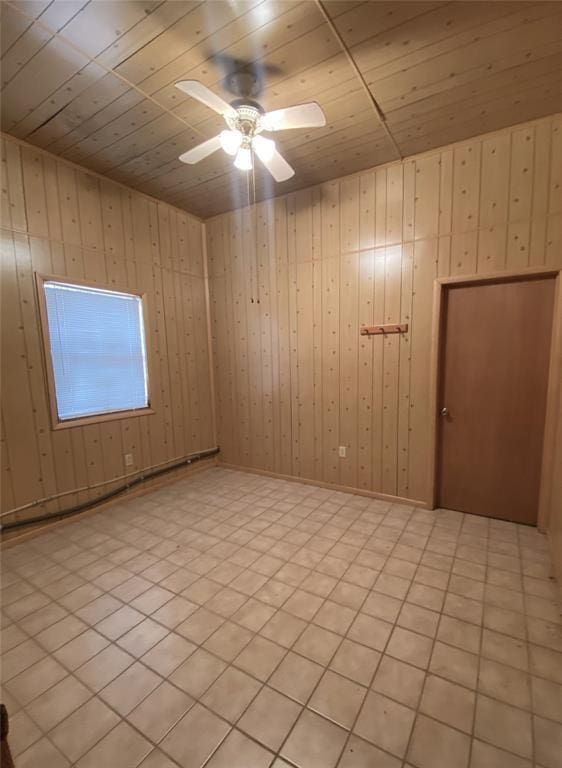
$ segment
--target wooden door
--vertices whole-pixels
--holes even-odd
[[[525,523],[536,524],[537,517],[554,299],[554,277],[520,281],[451,286],[444,289],[444,336],[440,361],[439,429],[437,489],[440,507]]]

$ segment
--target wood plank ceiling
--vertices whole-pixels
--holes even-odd
[[[315,99],[328,116],[326,128],[277,134],[278,146],[297,171],[294,179],[276,185],[267,174],[256,167],[256,199],[271,197],[418,152],[558,111],[561,103],[562,2],[356,2],[277,0],[164,0],[2,0],[1,102],[3,130],[84,166],[205,218],[247,203],[247,179],[221,151],[193,167],[178,162],[178,154],[220,131],[223,119],[173,87],[178,79],[198,79],[230,101],[221,63],[226,56],[259,69],[265,76],[265,88],[259,99],[267,110]],[[373,97],[384,118],[377,117]]]

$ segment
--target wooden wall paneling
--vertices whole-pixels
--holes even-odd
[[[77,487],[72,441],[67,431],[51,431],[50,407],[46,385],[44,350],[39,324],[35,294],[36,287],[33,277],[33,271],[45,274],[55,274],[56,261],[53,257],[53,251],[61,248],[45,240],[30,238],[26,246],[30,262],[30,269],[27,277],[26,296],[23,306],[28,322],[24,325],[27,341],[29,372],[34,398],[37,403],[37,423],[40,434],[38,442],[42,447],[42,458],[50,464],[51,455],[55,468],[49,467],[55,482],[55,488],[52,492],[68,491]],[[67,504],[74,504],[79,502],[79,495],[69,495],[66,500]],[[63,503],[56,501],[48,504],[49,511],[57,509]]]
[[[323,422],[323,434],[324,456],[322,479],[327,482],[339,482],[339,460],[338,456],[339,434],[339,382],[340,370],[339,347],[339,293],[340,289],[339,246],[340,241],[339,184],[334,181],[321,186],[322,194],[322,333],[322,393],[324,417]]]
[[[203,439],[204,429],[199,417],[199,405],[204,395],[201,391],[201,385],[198,375],[199,356],[198,351],[200,329],[197,320],[199,308],[194,304],[199,286],[195,277],[191,274],[176,276],[181,282],[182,289],[181,293],[185,334],[185,378],[182,385],[186,388],[185,399],[185,416],[187,420],[183,426],[189,438],[188,443],[189,447],[199,445]]]
[[[533,194],[531,217],[531,231],[529,251],[529,264],[534,267],[544,264],[545,260],[547,215],[548,211],[549,165],[551,147],[552,127],[548,121],[543,121],[535,125],[535,132],[533,174],[532,182]]]
[[[176,305],[175,285],[179,279],[177,268],[177,255],[171,252],[177,241],[177,232],[175,228],[175,213],[166,206],[157,205],[154,237],[157,244],[157,254],[160,260],[160,269],[154,264],[154,272],[160,274],[162,283],[163,324],[165,329],[166,347],[166,357],[168,364],[170,403],[171,433],[173,440],[170,458],[183,455],[188,452],[185,437],[185,420],[183,402],[183,390],[180,366],[180,356],[178,348],[178,334],[180,318]]]
[[[386,211],[386,227],[384,323],[400,323],[401,307],[402,242],[403,228],[403,164],[396,164],[387,168]],[[384,493],[397,494],[397,454],[399,387],[399,371],[400,337],[395,335],[383,336],[383,423],[382,427],[383,447],[383,470],[382,485]]]
[[[172,270],[166,275],[170,300],[175,312],[176,377],[181,409],[176,404],[176,409],[181,410],[181,434],[176,435],[176,455],[184,455],[192,451],[193,444],[189,438],[189,425],[192,418],[187,387],[187,355],[191,344],[186,344],[185,323],[185,303],[183,298],[187,289],[186,276],[188,281],[197,280],[194,268],[195,256],[192,263],[189,257],[190,245],[189,231],[185,226],[187,222],[177,211],[172,210],[170,215],[171,251]],[[207,376],[211,375],[208,357],[202,364],[206,362]],[[206,401],[204,391],[200,396],[200,406]],[[202,419],[200,425],[204,433],[207,419]],[[201,336],[207,341],[207,333],[201,332]],[[167,329],[173,324],[173,320],[169,324],[167,318]],[[204,443],[201,435],[199,445]],[[207,330],[206,319],[203,331]],[[201,240],[201,232],[198,239]]]
[[[438,238],[437,251],[437,277],[447,277],[452,275],[452,238],[451,234],[446,236],[441,236]],[[470,236],[473,233],[469,233]]]
[[[297,402],[298,406],[297,417],[299,448],[299,474],[306,478],[314,477],[315,468],[314,455],[314,412],[315,408],[314,375],[314,331],[313,327],[314,307],[314,273],[312,255],[312,195],[310,189],[295,194],[295,265],[294,269],[296,310],[296,336]]]
[[[215,387],[215,405],[217,416],[218,443],[225,449],[226,444],[230,442],[230,429],[231,421],[228,414],[224,412],[231,404],[227,403],[227,398],[224,393],[225,383],[230,375],[229,367],[224,362],[220,368],[218,362],[219,357],[225,361],[229,358],[224,348],[226,332],[226,323],[225,319],[226,311],[226,281],[224,273],[224,260],[226,256],[224,251],[223,230],[223,219],[215,219],[207,222],[205,235],[207,243],[208,270],[210,278],[209,283],[209,297],[211,312],[211,335],[213,347],[215,351],[213,359]]]
[[[478,233],[476,229],[471,231],[452,234],[451,241],[450,270],[450,275],[473,274],[477,273],[477,259]]]
[[[277,458],[276,463],[282,474],[292,474],[292,451],[293,447],[291,385],[291,370],[290,366],[291,348],[291,340],[289,316],[289,280],[287,208],[286,198],[275,200],[275,241],[277,296],[277,315],[279,346],[278,352],[279,358],[278,409],[280,444],[280,453]]]
[[[214,445],[216,441],[214,436],[213,395],[210,384],[210,358],[209,341],[207,331],[207,309],[205,291],[205,281],[203,277],[194,277],[191,283],[193,302],[195,312],[196,334],[194,340],[196,344],[196,370],[198,386],[198,396],[196,417],[199,423],[199,444],[195,450],[200,450],[202,446]]]
[[[163,383],[161,357],[161,347],[162,343],[160,331],[159,310],[154,282],[151,260],[150,236],[147,201],[131,195],[127,200],[128,214],[126,214],[134,248],[132,255],[135,262],[138,286],[146,295],[148,324],[147,347],[149,371],[149,394],[151,405],[157,413],[165,414],[165,406],[162,395]],[[150,441],[150,450],[153,463],[158,464],[166,460],[167,456],[166,443],[166,431],[164,418],[152,419],[149,415],[147,425]]]
[[[558,214],[549,217],[547,225],[546,264],[551,267],[559,267],[562,263],[562,215]]]
[[[436,275],[437,243],[435,239],[414,242],[413,265],[413,292],[412,315],[411,350],[410,426],[408,482],[409,491],[408,498],[417,499],[427,498],[428,487],[429,459],[427,449],[429,420],[432,406],[429,401],[430,379],[429,363],[432,322],[432,302],[433,286]]]
[[[340,360],[339,403],[339,445],[346,446],[346,457],[340,459],[339,483],[357,488],[358,446],[358,407],[357,400],[359,329],[358,307],[359,297],[359,177],[351,177],[340,184],[340,292],[339,296],[340,310],[340,329],[339,338]]]
[[[259,274],[257,266],[257,249],[258,221],[259,213],[256,206],[243,208],[242,213],[243,228],[242,233],[242,245],[245,264],[245,273],[251,275],[251,283],[250,292],[245,291],[245,301],[248,324],[246,337],[248,354],[250,458],[252,465],[264,469],[264,429],[261,342],[261,308],[258,302],[259,290]]]
[[[239,394],[238,401],[238,420],[240,439],[237,449],[240,464],[251,465],[250,410],[250,396],[249,391],[250,363],[248,349],[248,307],[250,300],[249,282],[248,277],[250,273],[244,251],[242,211],[234,211],[227,217],[230,227],[230,256],[232,272],[233,292],[233,299],[236,309],[236,324],[237,328],[236,347],[236,389]]]
[[[395,496],[397,492],[397,454],[399,387],[399,358],[400,334],[383,335],[383,403],[382,426],[382,491]],[[400,323],[401,304],[402,245],[388,245],[385,250],[384,299],[384,323]]]
[[[399,355],[398,384],[397,391],[398,400],[397,429],[396,493],[400,497],[409,498],[409,449],[410,425],[411,358],[412,309],[413,293],[413,258],[414,246],[412,242],[403,243],[401,254],[400,309],[400,323],[408,323],[408,332],[398,335]],[[405,200],[409,197],[413,197],[414,192],[412,180],[405,179]]]
[[[1,457],[2,497],[3,505],[8,509],[12,509],[16,507],[16,500],[13,483],[12,473],[6,437],[6,429],[4,419],[3,409],[2,411],[1,420],[0,445],[1,450],[0,457]]]
[[[359,246],[360,250],[371,249],[375,247],[375,176],[373,172],[368,172],[360,176],[360,200],[359,223]]]
[[[357,481],[357,487],[367,489],[372,488],[373,462],[373,406],[372,402],[373,380],[373,352],[376,341],[373,337],[359,336],[358,341],[357,405],[357,452],[358,456]],[[359,325],[365,324],[370,325],[374,324],[374,302],[375,254],[372,248],[359,251],[358,302],[357,320]],[[366,177],[362,176],[360,181],[364,183]],[[371,209],[371,217],[374,224],[374,217]]]
[[[478,243],[478,272],[489,273],[504,268],[506,261],[508,205],[511,150],[511,134],[504,134],[492,137],[482,142],[482,165]]]
[[[386,201],[387,205],[386,218],[386,245],[389,245],[401,243],[403,239],[403,227],[404,185],[403,170],[404,166],[401,164],[393,164],[387,170],[387,184]]]
[[[535,141],[534,126],[521,130],[513,131],[511,149],[509,203],[509,219],[507,245],[507,268],[513,270],[524,268],[529,265],[529,252],[531,224],[530,219],[532,207],[532,194],[533,188],[532,181],[534,169],[534,147]]]
[[[196,295],[197,317],[202,330],[198,335],[199,342],[197,371],[199,383],[200,401],[200,418],[202,426],[202,435],[203,445],[217,445],[217,421],[215,408],[213,367],[214,359],[210,328],[209,278],[207,258],[207,250],[204,227],[189,216],[187,220],[187,226],[188,238],[185,245],[190,255],[190,262],[197,278],[192,284],[198,291]],[[229,326],[229,334],[233,330]],[[233,349],[229,348],[231,354]]]
[[[273,381],[272,372],[273,366],[271,304],[270,273],[270,225],[272,204],[268,201],[259,204],[256,209],[257,217],[257,280],[259,287],[260,337],[263,417],[263,456],[264,468],[270,471],[274,471],[274,445],[275,441],[273,419]]]
[[[132,285],[136,290],[141,290],[140,270],[137,266],[133,218],[131,203],[132,194],[124,189],[118,189],[120,201],[121,219],[123,230],[123,251],[120,255],[125,263],[125,270],[127,277],[127,284]],[[153,419],[152,415],[143,415],[138,417],[141,459],[143,467],[151,466],[156,462],[152,455],[151,426]],[[149,397],[152,398],[154,380],[153,379],[153,362],[152,321],[150,314],[151,299],[147,296],[146,301],[147,318],[145,321],[146,347],[149,382]],[[145,243],[141,243],[141,250],[145,247]]]
[[[453,211],[452,222],[453,232],[469,232],[478,227],[478,211],[480,188],[480,142],[474,142],[456,148],[454,152],[453,187]]]
[[[2,395],[5,423],[5,438],[8,444],[14,493],[18,506],[37,498],[47,496],[52,486],[52,477],[45,476],[44,463],[45,446],[44,435],[38,435],[42,420],[38,423],[29,371],[24,323],[26,311],[20,292],[21,273],[24,269],[22,251],[27,242],[27,237],[18,233],[3,236],[2,315],[2,352],[3,356]]]
[[[166,309],[165,305],[162,268],[161,269],[157,210],[158,204],[154,201],[146,200],[150,267],[150,271],[154,293],[154,300],[156,315],[156,323],[158,330],[158,358],[160,366],[161,400],[163,405],[164,425],[164,459],[169,460],[175,457],[172,405],[173,396],[171,382],[168,353],[168,341],[166,331]]]
[[[52,248],[48,240],[50,230],[43,167],[43,156],[27,147],[21,147],[23,185],[29,232],[40,237],[22,240],[17,249],[19,253],[18,276],[30,383],[38,432],[38,440],[48,496],[60,490],[70,490],[76,486],[72,457],[71,437],[63,432],[52,432],[50,428],[50,405],[45,384],[43,350],[35,292],[34,271],[46,274],[53,274]],[[56,501],[48,505],[48,509],[57,510],[61,504]],[[71,496],[68,503],[76,503],[76,497]]]
[[[76,486],[72,463],[71,448],[68,436],[59,436],[51,431],[51,420],[50,405],[47,391],[43,355],[43,348],[37,304],[34,271],[47,273],[51,266],[50,250],[48,241],[16,235],[17,270],[20,293],[21,311],[25,340],[25,350],[37,439],[46,496],[54,495],[60,490],[70,490]],[[59,509],[59,501],[48,504],[47,511]]]
[[[27,216],[25,208],[25,202],[21,166],[20,149],[19,145],[15,145],[8,140],[3,142],[4,148],[2,157],[3,177],[7,190],[8,208],[9,217],[8,220],[8,226],[14,231],[23,232],[27,232]]]
[[[548,211],[550,215],[560,215],[560,211],[562,207],[562,115],[557,115],[552,120],[552,135],[551,144],[550,167],[549,204]]]
[[[414,229],[414,238],[418,240],[437,236],[439,229],[439,198],[434,192],[439,189],[440,177],[439,155],[430,155],[416,159]]]
[[[547,236],[545,260],[547,265],[557,267],[562,264],[562,172],[561,168],[562,162],[562,115],[556,115],[552,121],[551,159],[550,168],[549,205],[549,217],[547,223]]]
[[[11,230],[2,233],[2,348],[3,355],[2,374],[3,410],[4,414],[3,433],[11,469],[11,484],[14,500],[19,505],[28,502],[31,498],[44,496],[52,481],[51,477],[46,476],[44,435],[27,450],[26,443],[38,429],[36,409],[31,405],[33,393],[29,367],[32,362],[27,360],[26,331],[24,320],[29,314],[30,307],[22,302],[29,301],[29,293],[24,290],[24,295],[20,296],[22,277],[26,271],[25,258],[21,241],[25,244],[28,240],[24,234],[28,228],[20,147],[7,141],[2,148],[2,186],[7,192],[7,206],[2,210],[6,218],[5,222]],[[40,413],[38,425],[43,426]]]
[[[208,448],[213,443],[207,335],[199,330],[206,328],[205,283],[201,245],[201,225],[190,217],[137,195],[8,138],[3,145],[3,206],[2,210],[4,294],[2,331],[7,342],[3,344],[4,448],[9,468],[9,492],[3,495],[4,510],[95,483],[104,483],[99,489],[72,493],[21,512],[18,516],[33,515],[41,510],[52,511],[91,499],[113,487],[112,478],[185,454],[191,444],[194,450]],[[92,281],[98,284],[145,290],[149,306],[147,335],[154,414],[51,431],[33,272]],[[186,378],[183,371],[187,348],[193,355],[192,366],[197,392],[194,402],[198,412],[189,420],[185,412]],[[195,331],[182,347],[179,335],[183,327],[184,299],[190,310],[193,303]],[[188,430],[195,422],[201,438],[190,440]],[[124,453],[133,453],[133,465],[125,467]],[[9,392],[18,398],[13,405]],[[185,240],[192,237],[194,248]]]
[[[269,410],[271,437],[271,455],[270,459],[271,471],[281,473],[281,455],[282,445],[280,407],[280,328],[278,301],[278,255],[276,245],[277,213],[275,199],[267,204],[266,211],[265,236],[266,240],[267,258],[264,270],[264,292],[268,292],[267,305],[268,318],[270,333],[270,373],[268,380],[270,391],[270,403]]]
[[[382,488],[383,460],[383,413],[384,391],[384,349],[383,338],[372,337],[373,348],[372,413],[372,438],[373,442],[372,455],[372,481],[374,487]],[[384,324],[385,266],[385,246],[374,249],[374,309],[373,316],[374,324]]]
[[[233,460],[235,445],[234,429],[236,400],[233,396],[234,376],[234,368],[232,356],[235,343],[235,321],[232,310],[232,276],[228,236],[228,225],[225,219],[219,218],[206,224],[210,280],[210,293],[215,375],[215,387],[217,411],[218,442],[224,455]],[[227,277],[227,270],[231,271]]]
[[[320,188],[312,189],[312,230],[311,234],[312,250],[312,306],[313,310],[312,325],[313,407],[313,477],[318,479],[322,478],[323,424],[322,352],[322,193]]]
[[[288,309],[288,337],[290,382],[291,424],[292,448],[292,473],[301,477],[301,458],[302,448],[300,440],[299,418],[300,414],[299,401],[299,384],[298,351],[299,340],[298,331],[298,294],[297,281],[298,271],[297,267],[296,220],[296,193],[290,193],[286,199],[287,253]]]
[[[275,201],[275,230],[268,243],[276,263],[275,282],[277,294],[272,317],[271,349],[278,362],[278,390],[273,399],[273,415],[284,427],[275,433],[275,471],[417,500],[430,500],[428,436],[433,407],[429,401],[433,282],[437,277],[507,269],[506,241],[513,167],[531,174],[531,184],[538,178],[536,139],[531,166],[525,147],[512,142],[513,133],[531,131],[550,137],[558,118],[547,118],[324,184],[304,194],[291,192]],[[531,207],[517,213],[521,221],[535,221],[535,215],[551,221],[552,249],[556,248],[558,215],[545,190],[556,197],[559,188],[543,178],[538,198],[532,190]],[[408,333],[383,337],[358,337],[359,323],[408,322]],[[312,444],[312,465],[309,472],[310,448],[303,427],[303,417],[316,437]],[[232,434],[238,442],[239,421],[234,413]],[[312,410],[305,409],[312,375]],[[337,456],[340,443],[348,448],[348,459]],[[541,154],[543,167],[552,163],[550,152]],[[261,332],[269,333],[261,315]]]
[[[375,173],[369,172],[359,176],[359,284],[358,323],[372,325],[374,321],[375,257]],[[373,374],[374,346],[372,338],[361,336],[358,343],[358,488],[371,488],[373,481]]]
[[[201,233],[197,232],[196,237],[188,221],[187,232],[187,241],[185,245],[187,257],[185,265],[186,270],[186,289],[183,293],[183,305],[189,321],[189,330],[186,336],[185,356],[187,361],[190,386],[189,410],[190,418],[189,424],[185,424],[186,431],[191,427],[191,445],[194,451],[199,446],[213,440],[212,418],[210,410],[210,399],[208,382],[209,372],[208,340],[203,272],[201,240]]]
[[[453,201],[452,214],[451,274],[475,274],[477,265],[477,235],[480,189],[481,145],[479,142],[457,148],[454,152]]]

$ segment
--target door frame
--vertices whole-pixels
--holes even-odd
[[[544,277],[555,279],[555,292],[553,312],[553,324],[546,400],[545,427],[539,496],[539,506],[536,526],[542,531],[546,529],[548,521],[548,514],[552,481],[556,430],[556,416],[562,377],[560,361],[562,356],[562,269],[542,267],[520,270],[437,278],[434,282],[433,300],[429,398],[431,410],[430,417],[430,429],[428,479],[429,494],[427,502],[430,509],[435,509],[437,504],[439,431],[438,403],[443,356],[443,347],[445,320],[445,293],[451,287],[492,283],[515,282]]]

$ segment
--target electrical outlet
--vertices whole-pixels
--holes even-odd
[[[345,458],[346,456],[346,446],[339,446],[339,457],[341,458]]]
[[[125,463],[126,466],[132,466],[134,462],[133,459],[133,454],[129,453],[124,455]]]

